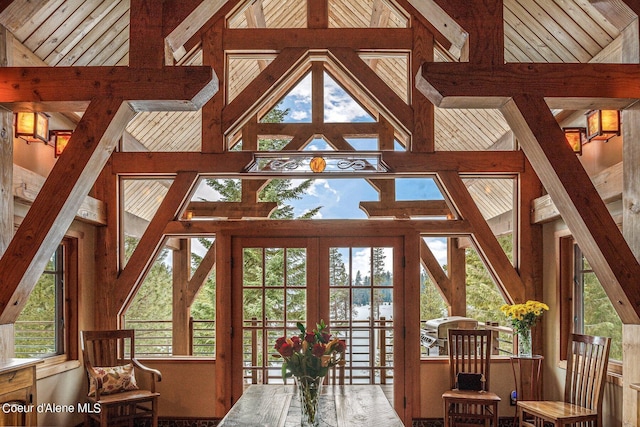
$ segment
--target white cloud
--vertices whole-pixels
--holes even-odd
[[[327,197],[327,196],[332,197],[333,202],[341,200],[340,199],[338,191],[333,188],[330,184],[328,180],[324,179],[315,179],[312,184],[307,191],[307,194],[321,199]]]
[[[325,75],[325,92],[324,113],[326,122],[352,122],[364,118],[370,118],[369,114],[348,94],[334,81]]]
[[[303,110],[297,110],[290,112],[289,117],[293,120],[298,121],[302,121],[308,118],[309,116],[308,112]]]
[[[426,238],[425,240],[428,246],[440,265],[443,266],[447,264],[447,240],[444,238]]]

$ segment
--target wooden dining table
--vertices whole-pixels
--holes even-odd
[[[380,386],[376,385],[327,385],[323,387],[319,405],[320,427],[368,427],[372,426],[385,427],[400,427],[405,426],[389,402]],[[250,385],[217,427],[289,427],[300,426],[301,418],[300,401],[293,385]]]

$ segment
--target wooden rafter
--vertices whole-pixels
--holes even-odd
[[[0,269],[3,273],[0,279],[0,324],[11,323],[16,320],[50,257],[61,240],[89,190],[107,161],[128,121],[133,117],[133,112],[122,99],[114,98],[109,99],[101,98],[92,101],[74,133],[63,155],[59,158],[0,261]]]
[[[640,277],[640,265],[628,245],[607,209],[586,172],[568,146],[564,142],[564,135],[542,98],[522,95],[516,97],[503,108],[503,112],[537,174],[555,203],[581,249],[585,255],[608,296],[611,300],[623,323],[634,324],[640,323],[640,290],[637,285],[637,277]]]
[[[201,66],[165,67],[161,69],[137,69],[126,67],[19,67],[2,69],[3,78],[0,84],[0,99],[6,108],[16,111],[37,109],[41,111],[84,111],[91,99],[105,98],[124,99],[134,111],[149,111],[165,109],[178,111],[199,109],[218,89],[218,81],[211,67]],[[74,90],[66,90],[70,81],[74,81]]]
[[[390,176],[415,176],[415,171],[420,170],[422,175],[429,175],[441,170],[454,170],[464,174],[512,175],[524,171],[524,154],[519,151],[499,151],[414,153],[385,151],[382,155],[382,160],[390,169]],[[112,156],[114,173],[130,175],[172,175],[181,170],[196,170],[199,174],[226,176],[241,174],[253,159],[253,154],[248,152],[207,153],[153,152],[144,153],[133,152],[115,152]],[[287,150],[300,149],[313,134],[302,128],[301,136],[297,136],[286,146]],[[298,137],[300,142],[293,143]],[[254,178],[260,178],[257,173]]]
[[[190,306],[192,305],[199,291],[204,284],[215,267],[216,257],[216,242],[214,241],[203,257],[198,267],[189,280],[187,288],[187,292],[186,303]]]
[[[548,108],[556,108],[573,110],[598,109],[621,109],[631,104],[640,97],[640,87],[637,83],[637,76],[640,72],[640,64],[577,64],[510,63],[494,67],[481,67],[466,63],[424,63],[417,81],[418,88],[437,106],[444,108],[500,108],[512,97],[534,93],[545,100]]]
[[[236,50],[251,51],[279,51],[285,47],[311,49],[344,48],[368,50],[370,49],[399,50],[407,51],[411,49],[412,33],[410,29],[399,28],[379,28],[371,29],[363,28],[293,29],[270,29],[229,29],[225,32],[224,49],[232,51]]]

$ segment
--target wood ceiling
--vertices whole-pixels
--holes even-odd
[[[51,66],[128,66],[129,34],[129,0],[56,0],[40,1],[14,0],[0,15],[0,23],[9,29],[18,41],[16,66],[46,65]],[[588,0],[505,0],[503,9],[504,19],[505,61],[510,62],[583,62],[598,61],[599,56],[620,34],[620,29],[604,17]],[[437,150],[473,150],[510,149],[514,140],[502,113],[496,110],[435,109],[435,146]],[[154,112],[138,114],[128,125],[125,151],[199,151],[201,139],[201,116],[199,112]],[[405,27],[409,25],[408,19],[391,0],[329,0],[329,25],[335,27]],[[302,0],[257,0],[237,9],[229,19],[228,25],[233,28],[293,28],[306,26],[306,2]],[[467,181],[485,218],[495,217],[509,209],[512,198],[512,187],[508,182],[492,180]],[[267,51],[263,60],[238,58],[229,61],[228,95],[231,99],[254,78],[271,58]],[[404,99],[408,99],[407,76],[409,65],[397,57],[380,56],[376,61],[375,70]],[[179,64],[197,65],[202,63],[202,54],[196,47],[176,58]],[[455,61],[445,49],[438,47],[434,53],[435,61]],[[129,206],[138,216],[150,220],[154,210],[144,211],[135,207],[143,202],[139,201]],[[415,0],[408,3],[417,4],[421,0]]]

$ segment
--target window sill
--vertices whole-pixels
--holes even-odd
[[[48,358],[42,359],[42,363],[37,366],[36,371],[36,377],[38,380],[55,375],[78,368],[82,365],[79,360],[68,360],[66,355],[61,355]]]

